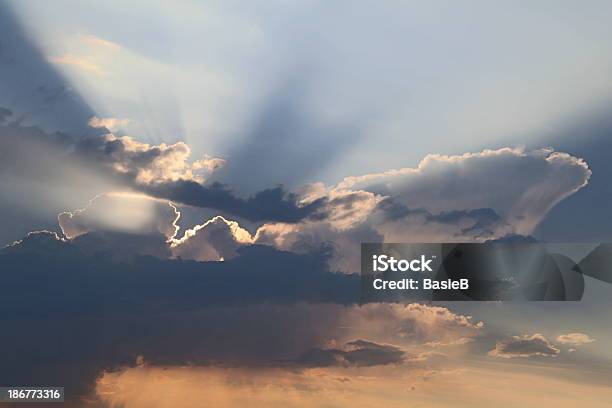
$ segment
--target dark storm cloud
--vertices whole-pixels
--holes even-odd
[[[91,291],[88,302],[94,307],[104,301],[107,291],[134,292],[133,300],[144,303],[166,298],[178,307],[185,308],[227,303],[236,304],[248,304],[260,302],[290,303],[298,301],[315,302],[353,303],[357,301],[359,280],[357,275],[330,273],[325,263],[331,253],[324,246],[318,251],[307,254],[297,254],[278,250],[268,246],[251,245],[237,249],[240,256],[224,262],[199,262],[140,257],[138,251],[134,252],[130,263],[116,263],[107,253],[115,249],[104,245],[88,245],[84,240],[90,240],[94,243],[114,238],[121,242],[121,237],[131,235],[121,233],[102,235],[91,233],[83,234],[71,241],[66,241],[49,232],[31,233],[21,241],[0,251],[4,275],[8,279],[21,279],[21,275],[12,276],[16,269],[27,270],[29,274],[66,280],[66,302],[70,302],[70,285],[90,282],[81,289]],[[43,297],[22,309],[21,313],[48,313],[54,302],[60,306],[64,300]],[[132,286],[144,281],[153,292]],[[117,301],[107,307],[121,309],[124,305]],[[69,270],[91,271],[80,275],[73,275]],[[177,290],[183,294],[180,299],[172,299]],[[46,301],[50,302],[44,309],[37,308]],[[132,276],[127,282],[121,282],[127,276]],[[221,291],[218,285],[224,285]]]
[[[341,349],[335,348],[312,348],[306,352],[295,361],[300,365],[314,367],[343,366],[346,367],[352,366],[361,367],[402,363],[405,359],[405,352],[398,347],[392,345],[380,344],[373,342],[359,339],[345,343]]]
[[[3,326],[0,347],[11,352],[0,354],[0,384],[56,384],[59,380],[72,398],[90,393],[97,377],[104,369],[133,364],[138,355],[144,355],[147,361],[159,365],[209,364],[219,361],[229,364],[287,364],[322,340],[324,333],[336,324],[334,315],[323,304],[309,309],[302,305],[326,303],[352,304],[358,301],[359,281],[358,276],[331,273],[326,269],[326,252],[299,255],[260,246],[239,248],[240,256],[225,262],[199,262],[159,259],[151,257],[116,257],[117,246],[126,244],[121,235],[83,234],[70,243],[49,232],[32,233],[21,242],[0,251],[0,273],[3,277],[0,292],[0,320]],[[363,350],[349,355],[355,364],[383,359],[387,354],[372,347],[354,345]],[[108,246],[108,240],[115,240],[114,245]]]
[[[108,231],[93,231],[78,236],[71,241],[83,254],[92,256],[103,257],[118,260],[129,260],[136,255],[143,255],[154,256],[161,259],[171,258],[172,254],[166,242],[166,237],[160,233],[156,234],[138,234]]]
[[[192,206],[218,209],[246,219],[252,221],[276,221],[294,223],[310,217],[318,217],[323,216],[322,212],[326,200],[321,198],[304,205],[297,204],[299,197],[294,193],[287,192],[282,186],[263,190],[245,199],[235,196],[227,186],[219,183],[214,183],[210,185],[203,185],[197,182],[188,180],[179,180],[140,186],[142,191],[155,197],[167,199]]]

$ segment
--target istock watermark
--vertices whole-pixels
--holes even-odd
[[[512,243],[496,242],[492,243],[427,243],[423,244],[391,243],[363,243],[361,249],[361,292],[363,302],[409,302],[417,300],[462,301],[578,301],[584,297],[585,277],[597,279],[612,284],[612,244],[591,243],[582,244]]]

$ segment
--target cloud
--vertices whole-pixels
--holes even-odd
[[[322,243],[336,241],[336,231],[346,235],[350,245],[362,237],[364,231],[371,231],[370,237],[380,236],[387,241],[413,241],[417,235],[421,241],[482,241],[531,231],[554,204],[586,184],[591,173],[584,161],[566,154],[547,150],[527,151],[508,148],[454,156],[429,155],[414,169],[410,168],[357,177],[348,177],[336,186],[328,187],[316,184],[299,192],[289,192],[280,186],[263,190],[245,198],[239,197],[226,185],[206,182],[224,164],[226,160],[205,155],[200,160],[192,160],[190,147],[184,142],[154,145],[126,136],[119,137],[111,133],[83,138],[78,140],[65,136],[59,139],[36,129],[12,125],[9,139],[17,133],[37,133],[36,141],[47,138],[41,145],[61,146],[58,156],[62,166],[85,168],[112,183],[156,197],[187,205],[213,209],[248,220],[300,224],[297,228],[290,228],[293,238],[303,233],[305,239],[274,239],[295,247],[294,241],[307,242],[309,236],[320,236]],[[334,263],[342,270],[351,270],[356,261],[345,258]],[[33,161],[33,148],[26,145],[26,160]],[[510,177],[514,180],[509,187],[498,181]],[[281,226],[268,226],[269,231],[289,230]],[[94,118],[96,127],[104,125],[105,119]],[[354,231],[358,235],[354,239],[349,238]],[[111,127],[118,123],[106,122]]]
[[[294,370],[267,367],[243,368],[221,366],[195,367],[158,367],[147,364],[145,358],[145,365],[107,372],[97,381],[96,394],[109,405],[130,408],[198,408],[203,406],[226,407],[269,407],[290,406],[294,408],[331,407],[369,408],[383,406],[387,408],[403,408],[412,401],[422,402],[423,406],[443,408],[454,407],[464,402],[486,406],[515,407],[537,404],[540,399],[545,406],[569,407],[577,401],[588,407],[604,408],[609,400],[609,388],[600,383],[578,382],[575,378],[576,370],[568,370],[570,378],[560,375],[565,371],[545,369],[540,372],[526,369],[523,365],[517,369],[495,366],[476,366],[464,361],[460,368],[425,369],[415,370],[409,364],[366,367],[329,367]]]
[[[296,361],[299,365],[311,367],[343,366],[347,367],[352,366],[364,366],[366,367],[378,365],[399,364],[403,362],[405,358],[405,352],[400,348],[394,345],[380,344],[373,342],[360,339],[347,342],[341,349],[333,348],[312,348],[299,357]]]
[[[445,341],[479,335],[483,324],[444,308],[424,305],[358,305],[360,281],[357,275],[331,273],[326,266],[327,253],[295,254],[264,246],[250,245],[237,249],[238,256],[222,262],[199,262],[136,256],[146,245],[124,232],[91,231],[68,240],[49,232],[34,233],[0,252],[0,270],[4,271],[0,316],[9,335],[0,338],[0,346],[15,352],[0,356],[0,383],[47,383],[61,380],[74,397],[91,394],[99,374],[117,367],[133,365],[139,355],[154,366],[210,365],[220,361],[230,366],[309,367],[321,364],[309,350],[321,349],[320,353],[333,356],[343,362],[337,367],[371,367],[402,362],[405,344],[417,346],[424,341]],[[320,347],[334,339],[343,346]],[[229,226],[227,220],[216,219],[215,224]],[[42,358],[46,363],[44,368],[39,365]],[[18,290],[26,285],[29,291]]]
[[[299,203],[299,196],[294,193],[286,192],[281,186],[263,190],[247,198],[236,197],[229,188],[219,183],[204,185],[204,173],[212,171],[224,164],[224,160],[207,156],[200,160],[189,162],[191,151],[188,145],[183,142],[172,144],[151,145],[139,142],[127,136],[119,137],[109,134],[103,136],[81,140],[76,146],[75,157],[82,161],[101,167],[106,173],[114,176],[116,180],[134,189],[158,198],[162,198],[197,207],[211,208],[228,212],[248,220],[257,221],[263,220],[295,222],[313,215],[322,208],[323,199],[304,204]]]
[[[166,257],[170,250],[175,257],[200,261],[215,261],[233,258],[238,255],[237,250],[241,247],[256,243],[255,238],[235,221],[228,220],[221,216],[214,217],[203,223],[185,231],[182,237],[177,237],[179,229],[177,224],[180,218],[180,213],[175,205],[170,202],[135,193],[110,193],[97,196],[83,209],[63,212],[58,215],[58,223],[64,236],[72,240],[87,233],[89,236],[76,242],[81,245],[97,242],[110,244],[109,239],[113,237],[122,240],[131,237],[141,243],[154,243],[154,248]],[[308,250],[296,251],[301,253],[318,252],[322,243],[316,240]],[[144,250],[140,248],[134,253],[155,255],[155,250]],[[137,250],[135,245],[127,245],[120,250],[125,255],[130,248]],[[165,240],[167,248],[160,248]],[[87,244],[88,252],[94,248]],[[282,245],[278,245],[277,248],[286,249]]]
[[[42,181],[61,172],[61,158],[67,156],[75,140],[68,135],[60,132],[48,133],[34,126],[25,126],[21,124],[22,118],[15,118],[12,122],[7,120],[13,115],[11,111],[5,109],[2,123],[0,123],[0,169],[4,174],[8,173],[12,176],[20,176],[24,178],[37,178]]]
[[[24,185],[23,179],[34,182],[44,182],[51,187],[43,199],[47,204],[52,198],[64,204],[75,202],[70,198],[84,195],[88,198],[102,191],[133,190],[155,197],[193,206],[213,209],[253,221],[272,221],[297,222],[305,218],[314,216],[322,210],[325,198],[302,204],[300,196],[279,186],[261,191],[250,197],[244,198],[236,196],[228,187],[218,183],[204,185],[205,177],[225,164],[223,159],[204,155],[200,160],[190,161],[191,149],[184,143],[151,145],[139,142],[129,137],[118,137],[112,134],[92,135],[79,140],[65,133],[49,133],[34,126],[23,126],[19,120],[11,122],[0,124],[0,171],[19,181],[18,186]],[[8,109],[5,118],[10,117]]]
[[[378,212],[375,216],[377,230],[384,235],[386,242],[477,242],[497,237],[502,237],[515,232],[515,227],[508,223],[491,208],[459,209],[440,212],[435,214],[423,209],[411,209],[398,202],[393,198],[388,198],[379,205]]]
[[[138,234],[113,231],[91,231],[69,239],[60,238],[55,232],[42,230],[30,233],[21,240],[15,242],[0,250],[0,254],[5,254],[21,256],[25,255],[37,257],[53,256],[59,254],[66,259],[73,259],[85,258],[94,261],[98,258],[103,257],[109,260],[118,261],[131,261],[140,256],[153,256],[157,258],[170,258],[172,254],[164,236],[158,233]]]
[[[120,127],[128,125],[130,122],[130,120],[125,118],[122,119],[118,118],[99,118],[95,116],[90,119],[88,123],[90,127],[97,128],[104,128],[110,131],[117,131]]]
[[[247,198],[236,197],[227,186],[216,183],[205,185],[189,180],[179,180],[170,182],[139,185],[135,186],[142,191],[155,197],[164,198],[184,204],[199,207],[217,209],[251,221],[279,221],[293,223],[311,217],[318,217],[324,205],[324,198],[307,204],[300,204],[298,194],[285,191],[282,187],[277,187],[263,190]]]
[[[434,214],[457,210],[471,210],[489,207],[515,228],[517,233],[528,234],[542,219],[552,206],[587,184],[591,171],[583,160],[567,154],[545,149],[530,151],[520,148],[503,148],[496,150],[485,150],[481,152],[452,156],[432,154],[425,157],[416,168],[406,168],[344,179],[337,187],[348,189],[369,191],[392,197],[397,202],[410,208],[422,208]]]
[[[359,276],[333,273],[327,269],[325,259],[328,255],[323,252],[300,254],[280,251],[270,247],[253,245],[240,248],[236,257],[223,262],[199,262],[175,260],[163,260],[147,257],[137,257],[129,264],[115,264],[112,257],[98,258],[81,250],[80,242],[87,239],[98,240],[102,234],[90,232],[69,240],[58,237],[55,233],[43,231],[30,234],[25,238],[0,251],[1,259],[8,270],[13,271],[16,263],[23,262],[22,254],[31,254],[33,263],[39,262],[34,269],[32,264],[32,273],[42,276],[52,274],[59,280],[72,281],[71,268],[79,269],[81,261],[88,261],[97,266],[88,278],[92,281],[90,301],[96,301],[96,297],[107,293],[96,293],[106,284],[111,285],[103,290],[119,291],[128,290],[137,282],[130,279],[138,277],[149,283],[148,288],[154,291],[158,288],[166,288],[170,297],[177,295],[162,283],[168,269],[172,271],[173,280],[182,287],[183,294],[174,300],[185,305],[201,306],[232,302],[243,304],[263,302],[285,303],[300,302],[332,302],[340,304],[352,304],[358,301]],[[154,303],[156,295],[141,288],[138,292]],[[114,286],[113,279],[119,279],[123,285]],[[103,232],[111,236],[119,237],[121,233]],[[203,271],[189,279],[182,280],[198,271]],[[222,283],[225,288],[221,291],[215,286]],[[95,280],[100,285],[96,289]],[[124,234],[127,239],[130,234]],[[151,237],[156,235],[143,235]]]
[[[547,150],[526,151],[522,149],[503,148],[455,156],[429,155],[415,168],[407,168],[357,177],[348,177],[337,185],[328,188],[321,184],[313,184],[302,190],[303,201],[325,199],[320,217],[290,224],[280,223],[266,224],[259,228],[255,237],[256,242],[298,252],[307,251],[318,244],[329,244],[335,251],[329,262],[334,270],[354,272],[360,269],[358,249],[360,242],[482,242],[508,237],[515,237],[531,231],[555,203],[587,184],[591,172],[584,161],[566,154]],[[510,185],[499,181],[512,178]]]
[[[176,207],[166,201],[156,199],[139,194],[127,193],[110,193],[100,195],[91,200],[85,208],[73,211],[62,212],[58,216],[58,223],[63,233],[67,238],[72,239],[83,234],[94,231],[116,231],[140,235],[157,234],[164,236],[168,239],[172,239],[178,231],[177,222],[180,216]]]
[[[119,261],[129,261],[139,256],[151,256],[162,259],[166,259],[171,257],[172,253],[167,243],[167,237],[159,233],[151,233],[145,234],[129,233],[117,231],[93,231],[78,236],[71,241],[74,246],[83,254],[94,258],[104,257]]]
[[[72,156],[76,140],[73,136],[62,132],[49,133],[37,127],[24,125],[23,115],[0,125],[0,187],[4,193],[2,208],[4,228],[0,233],[0,243],[7,243],[24,234],[29,230],[44,228],[51,229],[57,221],[57,214],[65,210],[79,207],[95,196],[106,191],[122,191],[127,189],[103,171],[91,164],[80,162]]]
[[[90,232],[67,241],[49,232],[29,235],[22,241],[0,251],[0,268],[3,272],[3,292],[0,315],[10,336],[2,336],[0,346],[15,352],[0,356],[0,383],[49,384],[60,380],[74,399],[91,393],[96,379],[105,369],[131,364],[139,354],[156,365],[205,364],[216,361],[245,365],[293,359],[325,339],[325,333],[337,324],[339,306],[307,306],[316,303],[352,304],[358,301],[359,281],[357,276],[330,273],[326,268],[323,254],[299,255],[278,251],[268,247],[241,248],[239,257],[223,262],[193,262],[134,256],[143,246],[131,236],[115,233]],[[128,259],[121,254],[124,249],[132,256]]]
[[[16,241],[0,250],[0,254],[2,253],[15,255],[33,255],[37,256],[46,255],[52,255],[61,252],[70,251],[71,246],[68,241],[58,236],[55,232],[43,230],[28,233],[23,239]]]
[[[110,133],[99,137],[80,140],[76,146],[76,153],[79,159],[90,160],[94,163],[100,165],[108,171],[122,177],[127,181],[133,182],[135,186],[145,185],[183,180],[204,181],[202,171],[207,169],[201,164],[190,163],[191,149],[185,142],[178,142],[170,145],[163,143],[156,145],[152,145],[140,142],[128,136],[118,137]]]
[[[35,128],[27,128],[12,124],[7,143],[15,135],[25,134],[24,143],[32,140],[31,144],[13,145],[10,150],[20,146],[27,158],[50,144],[57,152],[58,159],[50,162],[68,166],[70,173],[84,167],[111,182],[148,195],[186,205],[209,208],[250,221],[268,221],[254,232],[252,242],[300,253],[306,253],[324,246],[333,250],[329,263],[333,271],[356,272],[360,268],[359,247],[362,242],[397,241],[462,242],[485,241],[516,235],[527,216],[523,214],[508,218],[508,208],[525,207],[524,214],[541,207],[543,202],[553,205],[555,199],[569,193],[569,185],[583,175],[582,184],[590,173],[584,162],[565,154],[548,151],[525,152],[520,149],[504,149],[454,156],[428,156],[417,168],[347,179],[335,186],[327,187],[319,183],[312,184],[298,192],[287,192],[281,186],[261,191],[248,198],[237,197],[227,186],[216,183],[206,185],[205,178],[223,164],[225,160],[204,155],[201,160],[191,161],[191,149],[184,143],[150,145],[131,138],[106,134],[75,140],[67,136],[49,135]],[[490,179],[481,174],[498,174],[500,180],[504,172],[511,174],[526,191],[539,191],[543,194],[532,200],[516,192],[515,197],[503,199],[505,207],[498,206],[498,196],[507,194],[505,186],[493,185]],[[202,234],[211,227],[202,230],[200,243],[205,247],[198,253],[194,240],[185,239],[181,244],[187,259],[218,259],[225,256],[209,252],[216,244]],[[144,200],[142,214],[132,217],[136,207],[128,211],[119,211],[109,219],[128,232],[133,232],[132,226],[143,216],[150,213]],[[71,224],[69,214],[63,214],[61,222],[70,236],[89,230],[99,229],[95,222],[109,224],[107,217],[101,221],[87,220],[91,228],[83,228],[84,221],[75,218]],[[233,256],[236,248],[250,241],[246,239],[236,240],[216,234],[220,247],[232,242],[233,249],[227,248],[226,255]],[[57,170],[46,171],[25,166],[27,171],[47,174]],[[448,178],[457,177],[464,174],[450,186],[444,184]],[[10,164],[18,155],[10,154],[3,165]],[[466,183],[466,192],[459,194],[461,183]],[[522,173],[522,167],[531,167],[529,174]],[[471,191],[478,197],[463,197]],[[512,205],[511,200],[528,202]],[[17,160],[14,166],[23,166]],[[169,237],[173,235],[159,231]]]
[[[375,333],[384,334],[390,338],[400,338],[411,343],[428,343],[432,342],[453,343],[465,338],[471,339],[480,336],[485,324],[481,321],[473,321],[472,317],[455,313],[447,308],[416,303],[406,305],[392,304],[381,304],[375,303],[365,305],[352,311],[355,314],[348,318],[349,322],[363,322]]]
[[[456,211],[434,215],[424,210],[416,210],[402,209],[402,213],[389,214],[397,210],[398,206],[391,204],[391,200],[365,192],[355,192],[351,195],[363,194],[372,196],[368,200],[342,203],[334,199],[329,199],[323,208],[321,219],[304,220],[298,223],[270,223],[262,225],[255,233],[255,242],[297,252],[306,252],[325,244],[334,250],[329,266],[336,270],[346,272],[355,272],[360,270],[360,245],[364,242],[466,242],[482,241],[494,237],[506,236],[513,229],[491,210],[485,209],[466,211]]]
[[[362,242],[395,241],[461,242],[484,241],[515,235],[525,216],[516,217],[513,221],[505,219],[492,208],[452,208],[449,203],[439,204],[440,197],[430,196],[429,207],[445,208],[438,212],[421,207],[410,208],[403,202],[407,193],[368,187],[364,190],[350,190],[348,184],[357,186],[365,180],[379,179],[377,175],[346,179],[337,186],[327,188],[321,184],[310,185],[299,193],[287,193],[280,187],[262,191],[247,199],[237,197],[225,186],[217,184],[205,185],[196,171],[205,168],[214,170],[221,159],[206,157],[201,162],[189,163],[190,149],[183,143],[155,146],[138,142],[128,137],[119,137],[109,134],[77,143],[78,157],[87,157],[132,187],[154,197],[160,197],[193,206],[203,206],[220,210],[248,220],[274,220],[285,221],[264,224],[256,230],[253,237],[236,223],[233,231],[244,230],[241,239],[236,239],[217,219],[217,230],[226,229],[224,234],[217,232],[214,238],[208,232],[212,227],[197,226],[179,242],[174,243],[175,253],[188,259],[205,260],[226,258],[218,253],[220,247],[225,247],[225,255],[234,257],[237,247],[251,243],[271,245],[281,249],[305,254],[324,245],[333,250],[329,265],[334,271],[357,272],[360,266],[359,247]],[[476,173],[471,167],[482,167],[491,172],[513,170],[524,162],[567,161],[566,166],[576,166],[587,174],[590,172],[583,162],[570,156],[547,151],[526,153],[519,149],[501,149],[450,157],[443,156],[427,157],[417,170],[405,169],[399,172],[410,174],[410,183],[420,185],[419,178],[434,179],[429,162],[439,160],[443,164],[441,172],[449,172],[448,166],[461,162],[465,172]],[[481,182],[487,184],[490,180],[465,180],[473,191],[484,187],[474,185]],[[487,192],[490,201],[495,201],[498,194],[489,184]],[[200,231],[200,241],[195,240],[193,231]],[[535,181],[551,176],[536,176]],[[221,239],[216,245],[214,239]]]
[[[305,220],[304,229],[312,229],[312,222],[323,221],[329,224],[331,229],[350,233],[350,229],[360,224],[369,223],[387,240],[403,240],[418,234],[422,240],[486,240],[516,233],[525,234],[530,232],[557,202],[586,185],[591,173],[584,161],[566,154],[545,150],[526,152],[522,149],[505,148],[455,156],[428,155],[416,169],[409,168],[378,174],[346,178],[338,185],[314,194],[310,190],[302,198],[299,194],[286,192],[280,187],[264,190],[246,199],[236,197],[227,187],[217,183],[204,185],[200,170],[214,171],[223,161],[206,157],[201,161],[189,163],[190,149],[184,142],[152,146],[127,137],[118,137],[111,134],[79,142],[77,148],[79,155],[101,164],[132,187],[155,197],[164,198],[194,206],[219,209],[249,220],[267,220],[294,223]],[[514,181],[509,186],[498,182],[509,177]]]
[[[558,336],[556,339],[557,342],[564,345],[575,346],[579,346],[590,343],[594,342],[596,340],[583,333],[579,333],[570,333]]]
[[[349,272],[353,273],[360,271],[360,246],[362,242],[377,242],[383,240],[383,236],[367,224],[357,225],[350,229],[342,230],[336,228],[330,223],[326,221],[307,221],[295,224],[279,223],[265,224],[257,230],[254,240],[257,244],[271,245],[281,249],[301,253],[307,253],[323,246],[332,250],[329,260],[330,268],[336,271]]]
[[[212,172],[219,169],[225,165],[226,161],[222,158],[212,157],[206,154],[203,159],[198,160],[193,163],[193,168],[196,170],[204,170],[208,172]]]
[[[434,341],[425,343],[424,345],[430,347],[435,348],[451,346],[460,346],[465,345],[473,341],[473,339],[471,338],[464,337],[456,340],[452,340],[447,342]]]
[[[202,224],[186,231],[182,238],[173,240],[171,244],[173,256],[183,259],[190,259],[200,261],[215,261],[233,258],[237,255],[237,251],[241,246],[248,245],[253,243],[253,239],[248,231],[240,227],[238,223],[234,221],[229,221],[219,215]]]
[[[385,198],[379,195],[364,191],[344,190],[333,188],[326,191],[323,196],[326,198],[325,215],[324,220],[337,230],[344,231],[366,221]],[[310,196],[307,200],[314,201],[322,197]]]
[[[537,333],[532,335],[528,335],[514,336],[507,340],[497,342],[495,348],[488,353],[490,356],[508,359],[520,357],[521,358],[527,358],[535,356],[550,357],[555,357],[560,354],[560,350],[550,343],[548,339],[541,334]]]

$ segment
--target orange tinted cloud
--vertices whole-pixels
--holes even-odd
[[[497,365],[484,367],[467,366],[459,369],[435,370],[408,370],[401,367],[312,369],[299,372],[280,369],[258,368],[243,369],[210,367],[206,368],[186,367],[157,368],[144,365],[118,372],[108,373],[99,379],[96,390],[99,397],[105,402],[130,408],[217,407],[348,407],[354,408],[371,407],[471,407],[541,407],[572,408],[579,405],[594,408],[607,407],[612,394],[612,387],[568,381],[561,369],[530,368],[523,366],[508,368]]]

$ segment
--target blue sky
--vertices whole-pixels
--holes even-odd
[[[612,12],[609,2],[472,2],[468,5],[451,2],[334,2],[213,2],[176,2],[172,7],[146,2],[60,2],[9,1],[46,58],[67,78],[99,116],[130,119],[120,130],[147,142],[186,140],[197,155],[205,153],[230,159],[282,101],[296,118],[284,129],[281,124],[271,131],[284,132],[293,145],[309,144],[319,151],[331,150],[334,158],[319,163],[310,181],[336,182],[344,176],[415,165],[427,153],[460,153],[470,150],[531,143],[549,145],[551,136],[594,109],[609,103],[612,86],[608,76],[612,63],[612,50],[606,40],[612,35],[608,17]],[[279,173],[262,176],[258,183],[297,182],[288,175],[285,180]],[[306,168],[294,168],[285,173],[303,173]]]

